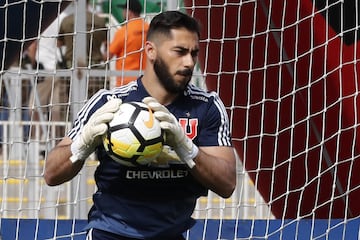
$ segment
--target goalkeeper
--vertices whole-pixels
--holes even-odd
[[[80,171],[89,155],[95,152],[99,163],[95,173],[97,189],[93,196],[93,205],[88,214],[87,239],[99,240],[120,239],[162,239],[171,240],[184,239],[183,234],[196,223],[192,216],[198,198],[207,195],[208,189],[225,198],[230,197],[236,186],[236,164],[234,150],[232,146],[228,117],[223,104],[216,93],[205,91],[191,84],[192,73],[197,61],[199,49],[199,24],[194,18],[177,11],[168,11],[159,14],[152,19],[147,35],[145,50],[147,61],[144,75],[127,85],[108,90],[101,90],[89,99],[78,115],[73,127],[63,139],[47,156],[44,177],[48,185],[58,185],[70,180]],[[114,161],[108,156],[102,144],[101,137],[107,129],[106,123],[112,120],[114,114],[122,103],[132,101],[143,101],[151,108],[166,134],[166,146],[158,159],[146,166],[128,167]]]

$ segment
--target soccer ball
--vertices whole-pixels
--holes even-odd
[[[108,123],[108,129],[106,133],[103,137],[103,144],[106,151],[113,160],[127,166],[136,166],[149,164],[151,162],[161,153],[164,141],[164,135],[159,122],[153,115],[152,110],[145,104],[141,102],[128,102],[120,105],[120,109],[116,112],[113,120]]]

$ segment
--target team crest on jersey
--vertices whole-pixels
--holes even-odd
[[[185,118],[179,118],[179,122],[182,127],[183,128],[186,135],[192,140],[196,138],[198,133],[198,119],[196,118],[191,119]]]

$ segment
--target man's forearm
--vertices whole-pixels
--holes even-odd
[[[236,163],[234,158],[229,152],[225,154],[222,158],[208,154],[204,150],[200,148],[197,157],[194,159],[196,164],[195,167],[191,171],[194,177],[205,186],[209,188],[212,191],[225,198],[230,197],[234,190],[236,185]]]

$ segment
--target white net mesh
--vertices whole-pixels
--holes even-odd
[[[149,1],[141,1],[146,11],[140,16],[149,22],[155,14],[170,8],[186,11],[200,20],[202,27],[200,60],[193,81],[197,84],[219,93],[229,113],[234,142],[238,155],[238,185],[232,197],[224,200],[211,192],[205,197],[199,199],[193,217],[201,220],[198,227],[187,235],[188,239],[282,239],[289,235],[293,239],[356,238],[360,207],[358,203],[360,179],[356,171],[359,167],[357,138],[358,116],[358,78],[360,53],[358,46],[360,19],[358,1],[303,1],[299,0],[233,1]],[[124,22],[116,6],[121,0],[91,2],[87,8],[85,1],[16,1],[0,0],[0,98],[0,223],[1,235],[21,240],[25,229],[30,229],[26,239],[49,239],[84,236],[81,230],[92,202],[92,194],[96,189],[93,174],[98,162],[90,159],[80,174],[70,182],[57,187],[47,187],[43,180],[44,161],[49,151],[70,128],[73,115],[97,89],[114,87],[118,76],[139,76],[143,69],[135,71],[115,71],[115,61],[126,56],[111,58],[103,45],[99,50],[108,58],[97,62],[95,50],[83,43],[90,39],[90,46],[98,41],[97,34],[104,31],[108,43]],[[60,50],[66,55],[66,47],[58,48],[56,39],[63,38],[65,42],[71,36],[73,54],[65,70],[55,64],[61,60]],[[75,13],[74,26],[70,32],[59,33],[63,19]],[[89,29],[84,12],[90,8],[92,23]],[[95,24],[95,14],[105,21],[104,27]],[[31,45],[35,41],[35,62],[31,61]],[[22,223],[23,219],[34,219],[31,224]],[[42,54],[51,57],[43,62]],[[15,228],[6,228],[10,224]]]

